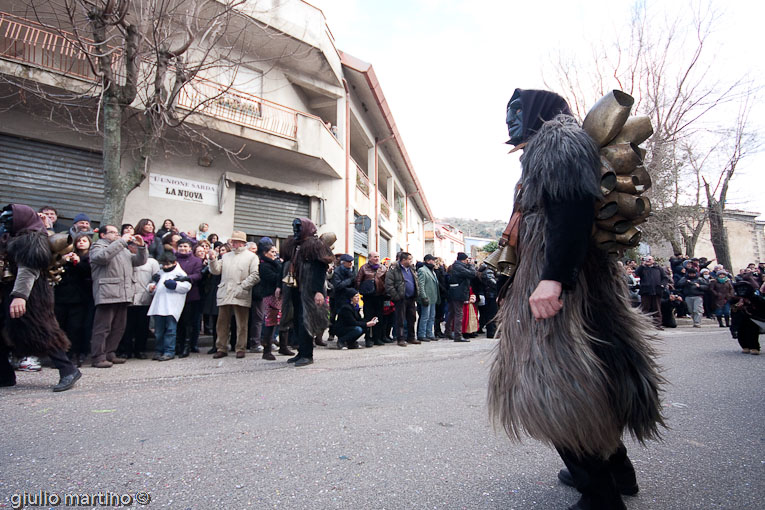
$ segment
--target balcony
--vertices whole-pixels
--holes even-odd
[[[29,65],[68,76],[78,78],[93,83],[98,83],[98,78],[91,65],[89,54],[97,54],[98,52],[92,40],[50,27],[0,11],[0,58],[6,60]],[[114,68],[120,70],[122,52],[119,48],[109,47],[112,56]],[[117,80],[121,74],[117,71]],[[82,41],[84,48],[80,46]]]
[[[387,219],[391,219],[391,209],[389,204],[387,200],[383,194],[379,192],[380,206],[380,210],[382,215]]]
[[[255,129],[292,140],[297,140],[298,115],[308,115],[298,111],[258,97],[208,80],[195,78],[180,91],[178,98],[177,105],[182,108],[246,127]]]
[[[354,165],[356,169],[356,187],[364,196],[368,198],[370,194],[370,182],[368,177],[358,165],[354,161]]]
[[[234,136],[246,138],[262,144],[261,156],[278,162],[285,159],[284,150],[294,154],[287,157],[293,165],[337,178],[343,178],[345,161],[342,145],[318,117],[203,78],[195,78],[180,91],[177,101],[178,107],[191,113],[187,121]],[[99,77],[93,72],[87,53],[93,42],[36,22],[0,12],[0,71],[62,88],[73,89],[85,86],[90,89],[99,83]],[[118,83],[121,79],[122,54],[119,48],[111,48]],[[23,64],[26,68],[5,64],[1,61]],[[50,79],[56,75],[75,80]],[[85,48],[81,48],[77,41],[84,41]],[[29,72],[30,67],[44,72]]]

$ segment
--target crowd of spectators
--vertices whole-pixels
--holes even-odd
[[[51,233],[69,230],[74,250],[63,258],[64,272],[54,290],[56,319],[71,341],[70,359],[79,366],[88,361],[96,368],[108,368],[132,358],[147,359],[150,338],[154,338],[153,360],[166,361],[199,352],[199,335],[210,334],[214,340],[208,353],[219,359],[234,351],[239,360],[249,353],[261,353],[264,360],[275,360],[274,352],[292,357],[297,343],[293,322],[282,318],[283,293],[290,277],[274,241],[267,236],[250,242],[243,232],[234,232],[224,242],[203,223],[197,231],[180,231],[171,219],[164,220],[158,230],[151,219],[143,218],[135,224],[104,225],[94,230],[86,214],[78,214],[70,227],[62,226],[53,207],[42,207],[38,213]],[[338,350],[394,344],[403,347],[446,338],[463,343],[480,334],[495,337],[498,288],[494,270],[462,253],[450,264],[430,254],[415,262],[410,253],[400,252],[393,261],[371,251],[366,262],[356,269],[353,255],[338,252],[326,275],[323,292],[328,298],[330,327],[313,338],[316,346],[327,347],[336,340]],[[633,305],[652,317],[658,329],[678,327],[676,318],[691,317],[692,327],[701,327],[703,318],[713,319],[738,339],[744,353],[759,354],[758,304],[765,289],[765,263],[750,264],[736,275],[709,260],[674,255],[664,268],[648,255],[638,264],[633,259],[624,262],[625,279]],[[25,358],[18,363],[19,370],[39,371],[39,359]]]
[[[50,233],[70,232],[74,250],[63,258],[62,280],[54,287],[56,317],[71,342],[70,358],[78,367],[87,362],[97,368],[109,368],[133,358],[142,360],[152,355],[149,342],[153,338],[153,359],[162,362],[199,353],[199,335],[212,335],[212,346],[207,353],[218,359],[233,351],[239,360],[248,353],[261,353],[264,360],[275,360],[274,352],[289,357],[298,344],[292,322],[282,318],[283,298],[290,277],[276,244],[269,236],[250,242],[244,233],[235,231],[223,241],[203,222],[197,231],[181,231],[171,219],[165,219],[158,230],[152,219],[142,218],[136,224],[102,225],[95,230],[86,214],[77,214],[70,228],[62,225],[54,207],[43,207],[38,211]],[[353,255],[338,252],[325,277],[324,292],[328,297],[329,329],[314,337],[315,345],[329,347],[333,342],[339,350],[394,344],[404,347],[446,338],[463,343],[482,333],[493,339],[496,328],[493,319],[497,309],[497,281],[493,270],[462,253],[449,265],[428,253],[420,262],[404,251],[391,260],[371,251],[366,262],[356,269]],[[37,358],[24,358],[18,364],[19,370],[34,371],[41,369]]]
[[[633,305],[652,317],[658,329],[677,328],[677,318],[690,318],[692,327],[700,329],[704,318],[714,320],[720,328],[729,328],[732,337],[738,340],[744,354],[760,354],[758,321],[765,320],[765,315],[760,311],[762,307],[760,295],[765,293],[765,262],[751,263],[734,274],[723,266],[705,258],[693,258],[677,253],[670,257],[666,266],[659,265],[652,256],[645,256],[639,265],[635,260],[627,260],[624,265],[626,282]]]

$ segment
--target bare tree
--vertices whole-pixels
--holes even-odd
[[[102,137],[105,198],[102,222],[119,224],[122,220],[127,195],[141,183],[148,173],[149,163],[171,130],[181,136],[192,137],[207,144],[216,144],[200,129],[191,127],[185,122],[189,117],[220,97],[231,87],[245,48],[244,32],[228,30],[231,20],[242,15],[237,10],[246,0],[65,0],[53,1],[29,0],[29,12],[42,24],[57,32],[78,58],[86,61],[86,70],[78,72],[87,76],[91,85],[74,90],[53,89],[31,81],[23,81],[5,76],[4,80],[16,85],[21,93],[31,93],[51,106],[50,120],[59,119],[71,128]],[[223,67],[229,80],[211,93],[195,94],[193,100],[188,100],[189,90],[194,88],[198,77],[221,74]],[[177,106],[181,97],[188,99],[183,109]],[[129,164],[122,164],[125,155],[133,157]]]
[[[647,241],[668,240],[676,254],[683,251],[692,256],[706,216],[706,210],[701,200],[702,168],[712,152],[718,149],[718,141],[708,146],[706,134],[723,116],[723,107],[751,93],[752,86],[743,76],[727,81],[712,77],[725,75],[715,71],[715,59],[710,50],[716,14],[710,2],[700,2],[676,15],[663,18],[657,13],[649,12],[645,2],[639,0],[635,5],[628,30],[619,33],[612,45],[592,45],[592,54],[585,59],[574,59],[561,54],[553,64],[553,88],[564,91],[576,113],[582,118],[588,110],[588,103],[597,99],[615,87],[630,94],[637,100],[633,112],[650,116],[654,127],[654,133],[647,143],[648,154],[645,165],[652,177],[653,186],[649,193],[654,215],[642,228]]]
[[[746,157],[759,150],[761,146],[758,134],[749,128],[749,117],[752,106],[751,96],[747,96],[741,104],[739,109],[735,127],[720,133],[720,137],[723,142],[720,147],[715,147],[715,152],[721,156],[718,164],[721,169],[717,171],[717,181],[713,184],[703,178],[706,195],[711,240],[718,262],[730,270],[732,266],[729,244],[724,222],[724,214],[730,182],[740,162]]]

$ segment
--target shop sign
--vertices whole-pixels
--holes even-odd
[[[191,180],[183,178],[152,173],[149,176],[149,196],[154,197],[170,199],[194,203],[214,206],[218,206],[218,184],[214,184]]]

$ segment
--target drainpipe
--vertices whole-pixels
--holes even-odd
[[[378,146],[395,137],[395,134],[392,134],[381,140],[375,140],[374,151],[374,174],[376,182],[375,183],[375,211],[374,230],[375,248],[378,253],[379,251],[379,195],[380,191],[378,187],[380,181],[378,171]]]
[[[343,77],[342,81],[345,91],[345,175],[346,179],[345,200],[345,254],[351,253],[349,250],[350,246],[349,242],[350,236],[350,160],[350,98],[349,87],[347,82]]]
[[[421,193],[418,188],[416,191],[405,195],[405,221],[406,243],[407,247],[406,251],[411,253],[410,250],[409,236],[408,225],[408,201],[409,197],[417,195]]]
[[[409,244],[408,221],[408,201],[409,195],[405,195],[405,205],[404,224],[405,222],[404,229],[406,245],[406,252],[410,252],[409,248]]]
[[[375,181],[374,186],[375,194],[374,207],[375,215],[374,213],[373,231],[375,243],[374,242],[375,251],[379,253],[379,192],[380,192],[378,187],[380,182],[378,172],[378,142],[376,138],[374,148],[374,173]]]

